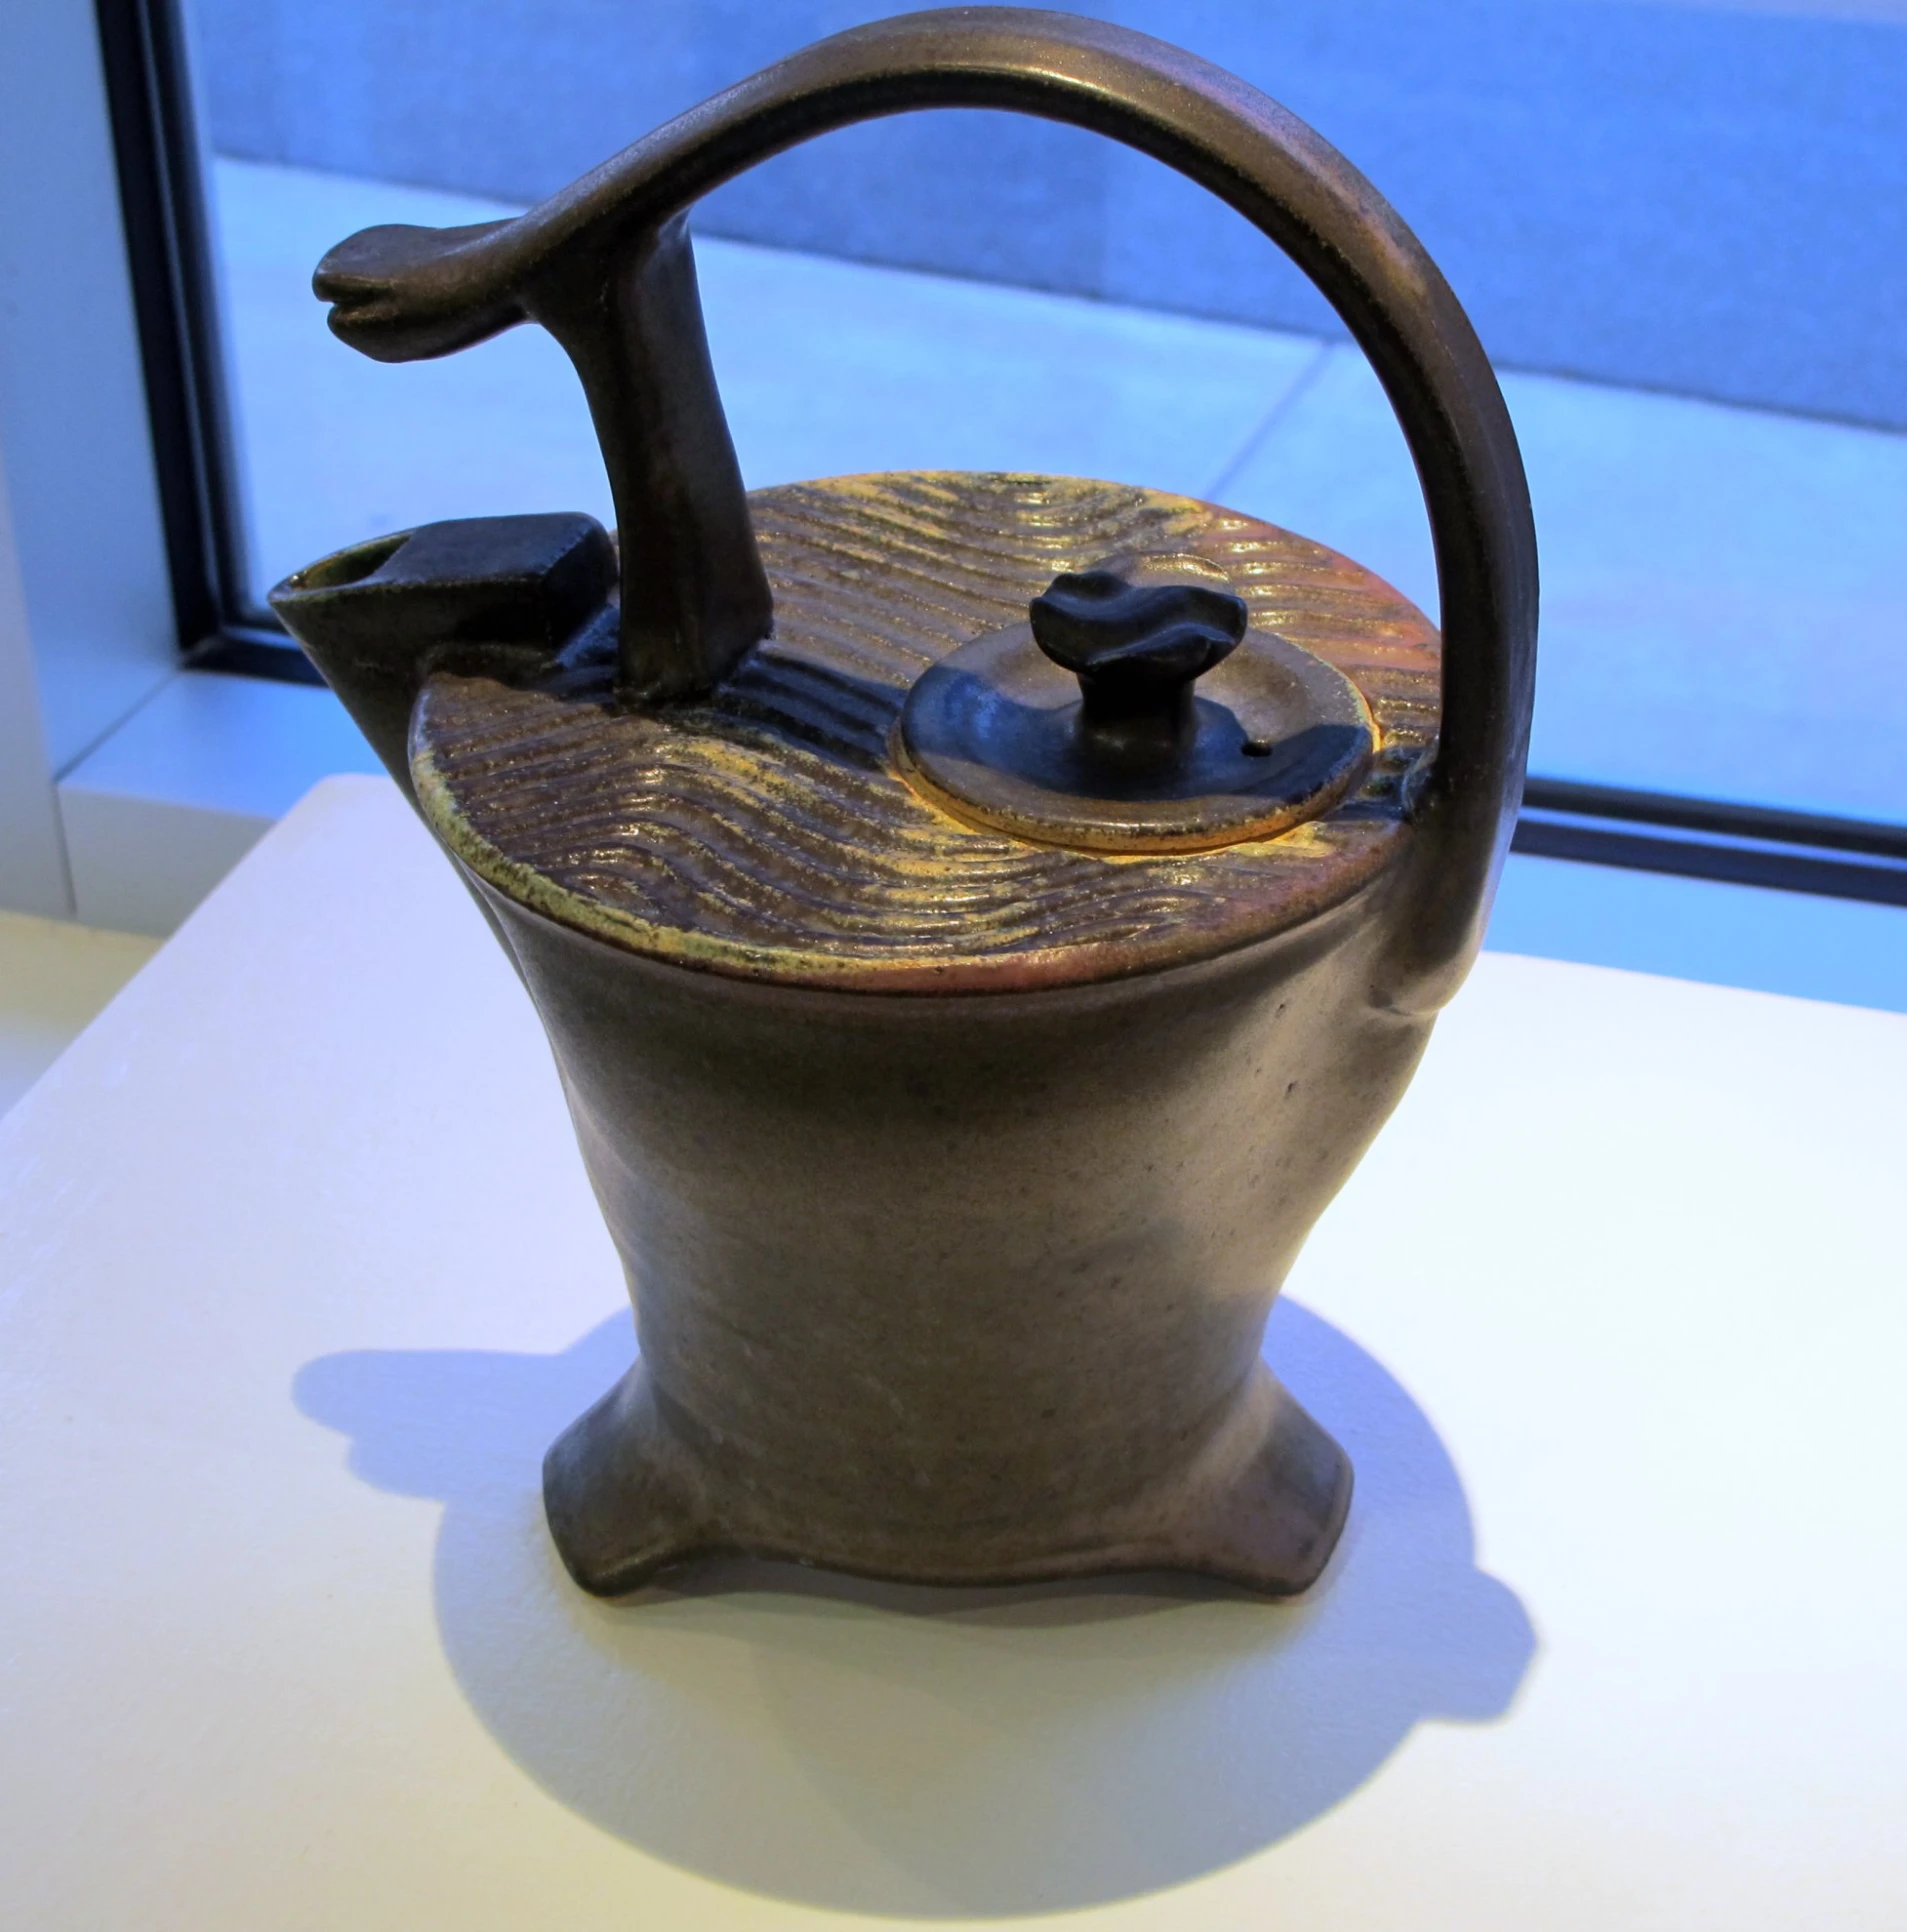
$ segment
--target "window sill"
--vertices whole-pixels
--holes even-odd
[[[337,773],[382,771],[373,753],[330,692],[319,688],[217,673],[180,671],[67,773],[57,787],[78,921],[87,926],[160,937],[171,933],[276,820],[321,779]]]

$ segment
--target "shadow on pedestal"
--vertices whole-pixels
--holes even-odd
[[[539,1465],[548,1441],[629,1364],[627,1318],[609,1320],[559,1356],[369,1351],[315,1360],[299,1374],[294,1396],[305,1415],[353,1437],[352,1470],[377,1488],[446,1502],[435,1567],[436,1607],[445,1648],[465,1694],[504,1749],[555,1798],[640,1849],[719,1881],[813,1906],[916,1917],[1031,1913],[1097,1904],[1190,1880],[1269,1847],[1354,1795],[1421,1720],[1489,1721],[1505,1715],[1535,1651],[1531,1623],[1513,1592],[1475,1567],[1468,1509],[1455,1469],[1424,1414],[1373,1359],[1316,1315],[1280,1302],[1266,1350],[1280,1377],[1352,1454],[1358,1485],[1344,1542],[1321,1584],[1295,1605],[1176,1577],[977,1591],[888,1586],[742,1560],[706,1565],[613,1606],[585,1597],[562,1573],[542,1520]]]

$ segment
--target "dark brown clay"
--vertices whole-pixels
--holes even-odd
[[[1198,1570],[1280,1594],[1304,1588],[1327,1559],[1347,1507],[1351,1472],[1338,1446],[1278,1387],[1257,1354],[1272,1296],[1301,1241],[1410,1077],[1428,1026],[1371,1010],[1356,976],[1381,946],[1381,923],[1360,902],[1220,961],[1054,993],[884,998],[772,988],[622,958],[493,896],[563,1064],[584,1153],[636,1284],[643,1364],[555,1447],[545,1476],[551,1521],[570,1568],[591,1589],[629,1589],[663,1563],[706,1549],[742,1549],[918,1581],[998,1581],[1147,1567]]]
[[[316,280],[343,338],[390,360],[442,353],[526,318],[549,325],[577,361],[611,468],[623,562],[588,518],[511,518],[436,527],[341,553],[282,584],[273,599],[464,871],[546,1023],[589,1171],[632,1284],[641,1363],[549,1452],[545,1496],[558,1549],[586,1589],[621,1594],[683,1558],[733,1549],[917,1581],[995,1582],[1164,1566],[1289,1594],[1318,1576],[1348,1508],[1349,1464],[1259,1359],[1264,1322],[1293,1256],[1407,1084],[1435,1014],[1473,958],[1520,791],[1533,681],[1536,562],[1523,474],[1496,383],[1455,300],[1407,230],[1342,159],[1262,95],[1155,41],[1071,16],[967,8],[883,22],[825,41],[662,129],[520,221],[458,231],[370,230],[328,255]],[[695,197],[779,147],[874,113],[943,105],[1013,107],[1101,130],[1174,164],[1237,206],[1311,273],[1373,359],[1419,462],[1437,545],[1446,635],[1344,558],[1228,511],[1120,486],[1031,477],[908,476],[841,480],[743,496],[703,343],[684,213]]]

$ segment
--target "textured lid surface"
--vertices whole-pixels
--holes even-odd
[[[776,632],[711,699],[650,714],[616,709],[614,616],[606,617],[531,687],[439,673],[428,681],[413,719],[412,764],[424,813],[447,844],[483,880],[559,922],[659,960],[768,981],[878,991],[998,990],[1076,984],[1214,955],[1299,923],[1370,881],[1408,838],[1400,780],[1434,735],[1438,712],[1438,633],[1418,610],[1359,565],[1291,533],[1190,499],[1111,484],[1034,476],[910,473],[787,486],[754,494],[750,510],[775,597]],[[1378,749],[1366,781],[1327,812],[1279,836],[1195,854],[1112,858],[1029,843],[967,826],[923,799],[897,774],[889,739],[909,687],[925,667],[958,646],[1017,621],[1053,576],[1108,557],[1186,555],[1209,559],[1250,607],[1252,625],[1314,652],[1351,678],[1372,711]]]

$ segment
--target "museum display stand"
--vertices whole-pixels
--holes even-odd
[[[1484,1932],[1897,1927],[1907,1921],[1899,1806],[1907,1787],[1907,1406],[1897,1392],[1907,1330],[1898,1229],[1907,1017],[1490,955],[1440,1024],[1419,1078],[1300,1258],[1266,1344],[1275,1370],[1350,1452],[1358,1482],[1346,1538],[1318,1587],[1284,1606],[1177,1577],[968,1592],[877,1585],[739,1560],[687,1570],[621,1604],[592,1601],[564,1577],[543,1522],[538,1467],[548,1440],[632,1359],[627,1300],[535,1017],[469,899],[386,780],[328,780],[261,844],[0,1128],[0,1886],[8,1922],[41,1932],[754,1928],[1074,1916],[1092,1926]]]

